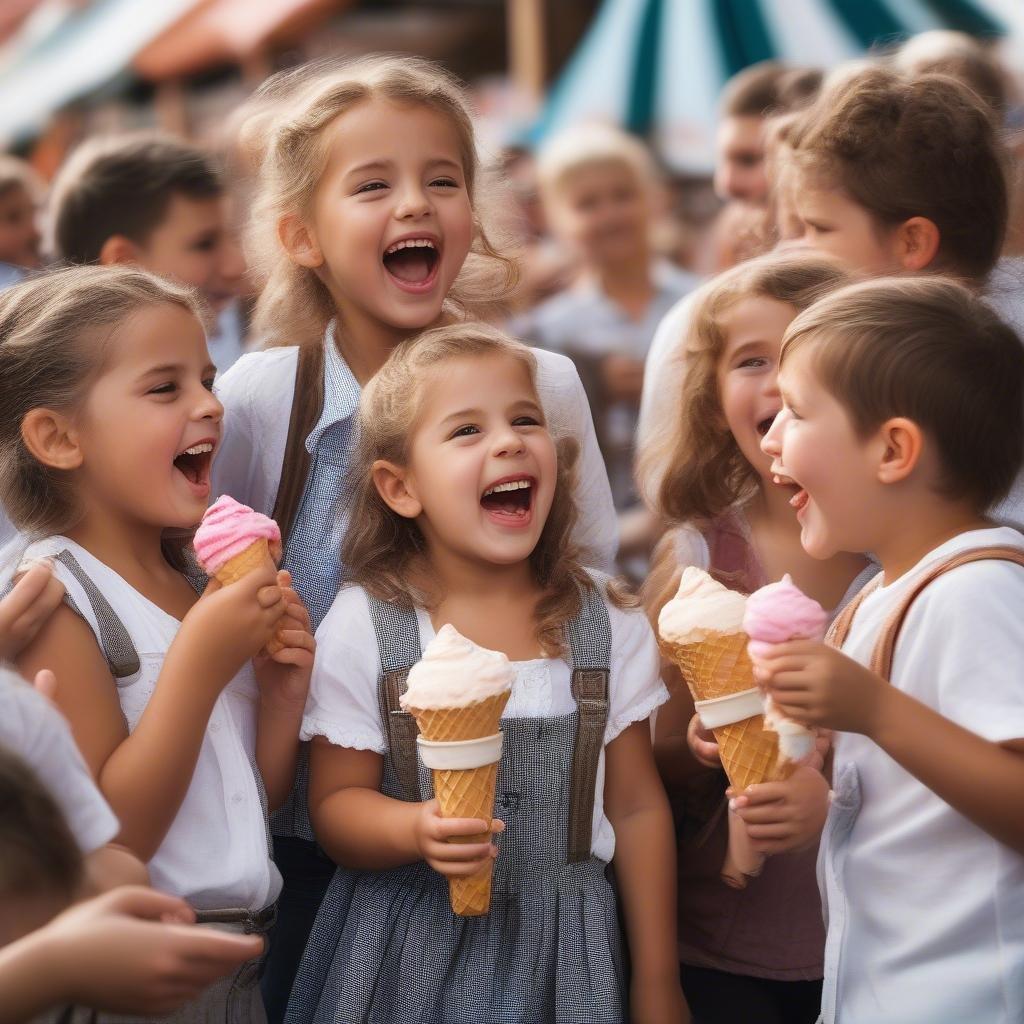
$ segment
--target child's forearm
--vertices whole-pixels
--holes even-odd
[[[266,791],[269,810],[274,812],[286,801],[293,787],[299,747],[299,732],[304,706],[278,706],[261,699],[257,726],[256,761]]]
[[[311,809],[311,819],[320,845],[337,864],[357,870],[383,870],[423,860],[415,840],[415,822],[422,805],[393,799],[377,791],[359,787],[350,787],[333,792]]]
[[[980,828],[1020,853],[1024,850],[1024,740],[1015,740],[1003,745],[991,742],[963,728],[895,687],[889,687],[870,738],[912,775]]]
[[[64,1001],[61,989],[60,964],[46,933],[36,932],[11,943],[0,950],[0,1024],[23,1024]]]
[[[634,978],[651,978],[678,977],[678,960],[676,912],[676,853],[671,814],[667,800],[662,793],[652,793],[648,798],[613,821],[616,838],[614,863],[625,920]]]

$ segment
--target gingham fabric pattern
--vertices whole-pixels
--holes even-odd
[[[332,327],[325,346],[324,399],[322,416],[304,443],[311,456],[309,474],[285,551],[283,566],[291,572],[294,586],[309,611],[312,629],[316,630],[340,589],[342,575],[340,549],[347,521],[344,508],[346,476],[356,433],[356,415],[361,389],[334,343]],[[296,767],[296,780],[291,795],[272,817],[272,832],[278,836],[294,836],[310,841],[315,840],[308,813],[308,749],[303,744]]]
[[[477,918],[457,918],[450,909],[446,879],[422,862],[379,873],[337,870],[320,911],[292,993],[286,1024],[550,1024],[621,1024],[625,1019],[625,981],[614,891],[601,859],[566,864],[572,760],[577,715],[503,720],[504,750],[498,779],[495,815],[507,824],[499,837],[490,914]],[[378,603],[374,617],[387,642],[380,646],[383,670],[407,667],[421,656],[415,616],[408,610]],[[569,632],[575,658],[595,664],[600,650],[611,651],[607,610],[588,601],[577,630]],[[391,756],[385,758],[382,792],[401,800]],[[429,771],[420,767],[421,790],[428,796],[432,791]],[[585,640],[594,647],[586,652],[580,645]]]

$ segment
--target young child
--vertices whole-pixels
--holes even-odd
[[[554,138],[538,155],[538,175],[547,218],[554,235],[573,251],[580,263],[580,274],[574,285],[513,322],[512,331],[532,344],[569,355],[577,365],[588,389],[617,507],[621,510],[635,503],[632,475],[633,442],[645,357],[658,322],[675,303],[696,286],[696,278],[655,256],[652,237],[657,209],[658,175],[642,142],[610,126],[588,124]]]
[[[38,225],[37,211],[43,194],[42,184],[32,168],[22,160],[9,155],[0,155],[0,290],[13,285],[41,266],[40,247],[41,237]]]
[[[912,82],[884,67],[870,66],[860,70],[841,69],[810,108],[799,115],[786,132],[786,152],[775,187],[790,196],[802,233],[785,244],[809,247],[842,259],[851,269],[868,274],[940,271],[956,276],[981,291],[999,255],[1007,221],[1008,194],[1003,165],[1003,153],[986,106],[964,85],[942,76],[925,76]],[[646,404],[639,443],[642,450],[669,414],[681,386],[679,362],[671,366],[671,356],[685,334],[686,314],[678,311],[658,330],[674,332],[662,348],[657,373],[659,391]],[[649,473],[649,486],[655,486],[656,474]]]
[[[229,426],[215,466],[216,488],[279,521],[285,538],[285,561],[316,629],[338,591],[343,573],[338,557],[347,521],[338,511],[345,490],[359,393],[398,343],[426,328],[464,315],[486,313],[509,284],[510,264],[491,245],[471,119],[460,87],[444,70],[418,59],[373,57],[334,67],[305,69],[293,79],[276,76],[262,87],[272,101],[257,105],[255,128],[264,136],[261,189],[253,220],[259,268],[268,280],[256,310],[255,329],[273,347],[245,357],[217,383]],[[275,857],[286,880],[264,985],[271,1022],[283,1016],[294,971],[333,866],[313,847],[300,770],[296,798],[275,818]],[[581,514],[574,536],[584,564],[607,570],[615,563],[615,512],[586,397],[572,363],[565,356],[538,352],[538,388],[550,423],[583,443],[576,497]]]
[[[819,876],[828,919],[823,1020],[848,1024],[914,1024],[966,1020],[1008,1024],[1024,1017],[1024,693],[1019,682],[1024,636],[1019,610],[1024,600],[1024,539],[1015,529],[994,527],[984,514],[1009,486],[1024,457],[1024,352],[1014,332],[965,288],[948,280],[923,278],[862,283],[831,294],[797,318],[786,333],[779,380],[785,406],[763,443],[776,473],[795,482],[802,545],[813,558],[831,558],[839,551],[872,551],[883,570],[836,622],[829,645],[803,641],[780,645],[755,668],[781,712],[803,723],[836,729],[833,800],[822,843]]]
[[[44,667],[56,675],[55,701],[67,717],[88,766],[121,823],[119,841],[148,863],[154,886],[187,899],[209,921],[234,930],[266,930],[280,882],[267,850],[266,804],[279,805],[292,784],[300,721],[312,659],[308,621],[284,574],[261,570],[225,587],[211,581],[201,599],[166,531],[187,531],[201,519],[209,497],[209,464],[219,440],[222,408],[211,392],[213,373],[196,305],[188,293],[135,269],[71,268],[11,289],[0,302],[0,492],[12,521],[27,535],[40,538],[28,548],[27,559],[48,558],[69,596],[68,606],[57,609],[16,661],[28,677]],[[243,969],[207,993],[197,1013],[232,1000],[263,1017],[253,969]],[[248,664],[278,627],[288,646],[253,669]]]
[[[676,591],[682,571],[692,565],[710,572],[724,585],[748,594],[788,573],[827,608],[839,606],[866,562],[858,556],[839,555],[820,563],[800,548],[798,527],[789,504],[794,490],[774,484],[760,442],[782,405],[775,379],[783,335],[795,315],[847,278],[836,262],[810,253],[776,253],[746,262],[710,282],[695,295],[691,331],[685,342],[685,382],[674,427],[666,432],[663,451],[648,451],[648,458],[672,467],[660,484],[654,509],[672,527],[659,544],[643,596],[652,620]],[[656,744],[659,767],[675,802],[679,848],[679,924],[683,985],[696,1017],[707,1024],[770,1020],[812,1024],[819,1013],[824,939],[814,873],[817,834],[827,809],[827,784],[818,770],[802,766],[788,782],[764,784],[735,799],[757,849],[772,853],[761,874],[740,891],[721,884],[720,872],[728,835],[725,793],[727,784],[712,735],[701,729],[686,685],[677,678],[670,703],[658,714]]]
[[[212,159],[203,150],[169,137],[142,134],[103,137],[85,142],[72,153],[54,181],[49,210],[51,244],[57,258],[76,264],[132,264],[197,290],[217,323],[208,344],[218,371],[225,372],[243,353],[244,333],[237,308],[247,266],[228,219],[228,203],[222,178]]]
[[[604,582],[584,572],[570,538],[574,517],[568,462],[557,457],[534,384],[535,360],[529,349],[480,324],[435,329],[401,346],[363,391],[351,523],[341,556],[357,586],[343,588],[317,633],[323,639],[302,731],[312,742],[310,808],[319,841],[337,862],[360,873],[339,869],[317,920],[289,1008],[288,1021],[448,1019],[579,1022],[684,1020],[675,960],[674,879],[670,813],[651,756],[649,716],[665,699],[653,635],[642,613],[621,608]],[[441,818],[426,784],[402,785],[417,772],[413,736],[397,731],[381,671],[411,667],[446,622],[478,645],[507,654],[516,673],[505,717],[496,811],[504,823]],[[448,905],[448,878],[474,873],[496,856],[490,913],[480,918],[455,918]],[[619,943],[615,895],[604,870],[614,862],[633,963],[628,1000]],[[497,851],[487,841],[448,845],[445,839],[499,831]],[[608,681],[586,684],[585,666]]]

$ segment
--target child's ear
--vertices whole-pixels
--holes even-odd
[[[24,443],[33,457],[45,466],[62,470],[74,470],[82,465],[83,457],[76,433],[69,419],[61,412],[44,408],[36,408],[29,411],[21,421],[21,435]]]
[[[898,483],[908,478],[920,463],[923,447],[923,437],[920,427],[911,420],[904,418],[894,418],[885,422],[879,429],[878,436],[883,449],[882,457],[878,465],[877,476],[880,483],[887,484]]]
[[[116,234],[109,237],[103,244],[99,252],[98,261],[100,265],[107,266],[122,264],[135,264],[141,262],[139,248],[132,240],[123,235]]]
[[[397,514],[405,518],[414,519],[422,512],[422,505],[418,500],[410,487],[407,471],[393,463],[383,460],[376,460],[371,470],[373,482],[382,500]]]
[[[930,266],[936,258],[941,238],[937,225],[928,218],[917,216],[911,218],[899,225],[897,232],[898,258],[904,270],[916,272],[923,270]]]
[[[278,221],[278,238],[291,259],[297,264],[315,270],[324,264],[323,254],[310,228],[296,214],[287,214]]]

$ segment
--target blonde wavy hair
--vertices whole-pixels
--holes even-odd
[[[459,138],[463,168],[474,217],[474,235],[469,254],[446,300],[448,316],[480,317],[501,311],[501,303],[517,281],[516,264],[493,243],[487,213],[493,201],[482,181],[472,120],[460,83],[440,66],[416,57],[376,55],[341,63],[323,62],[270,77],[249,102],[252,115],[239,131],[239,145],[259,167],[259,182],[248,235],[248,253],[256,276],[265,281],[254,315],[254,331],[270,345],[318,344],[336,311],[330,294],[315,271],[292,262],[276,233],[282,216],[307,215],[330,155],[330,142],[325,131],[336,119],[362,102],[378,99],[427,107],[449,119]]]
[[[400,516],[383,501],[373,480],[373,464],[382,459],[403,467],[408,464],[412,439],[430,380],[450,360],[500,354],[524,366],[535,383],[537,360],[530,349],[484,323],[469,322],[432,329],[399,345],[363,391],[359,409],[359,438],[350,473],[353,487],[349,501],[349,525],[340,554],[348,582],[356,583],[377,599],[408,606],[434,607],[443,596],[430,568],[421,531],[415,520]],[[534,578],[545,593],[536,608],[537,636],[545,652],[556,657],[565,651],[561,628],[579,612],[582,591],[595,585],[582,565],[572,536],[578,513],[573,498],[574,467],[578,451],[576,442],[568,438],[557,441],[558,469],[552,506],[538,543],[529,559]],[[625,599],[614,587],[608,593],[620,605]]]
[[[656,513],[669,523],[711,520],[752,495],[758,478],[755,468],[745,459],[723,418],[717,373],[728,340],[723,324],[724,317],[741,301],[760,296],[790,305],[801,312],[826,293],[849,280],[847,273],[833,260],[822,255],[796,251],[771,253],[742,263],[714,278],[696,294],[691,312],[688,333],[678,357],[683,362],[684,376],[677,417],[639,456],[637,481],[661,480],[649,495]]]

